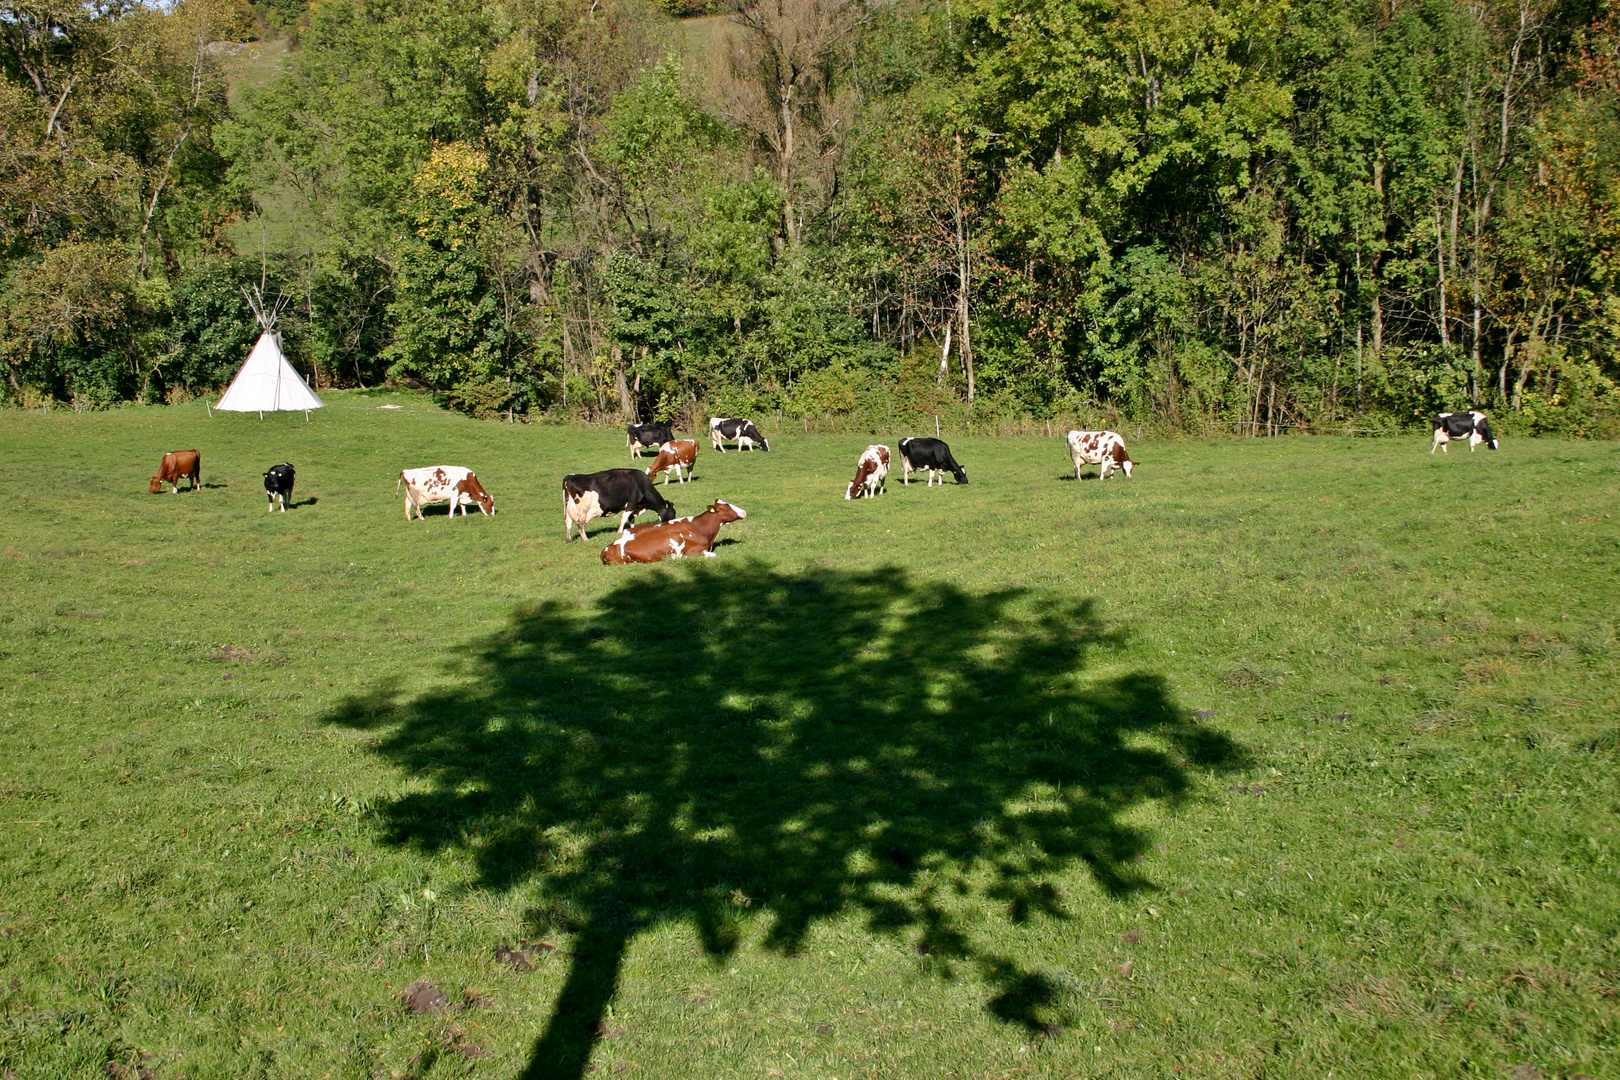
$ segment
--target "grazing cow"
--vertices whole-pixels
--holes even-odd
[[[287,500],[292,496],[295,480],[295,468],[289,463],[283,463],[273,467],[264,474],[264,485],[267,496],[267,512],[274,511],[279,503],[281,512],[285,512]]]
[[[701,555],[714,556],[713,546],[721,525],[747,517],[745,510],[723,500],[717,500],[701,515],[631,527],[603,550],[602,557],[603,564],[643,563]]]
[[[623,532],[627,524],[642,511],[651,510],[657,513],[661,522],[666,522],[675,517],[675,509],[656,492],[648,475],[636,469],[611,469],[591,474],[570,474],[563,479],[565,522],[565,540],[571,540],[573,527],[577,525],[583,540],[589,522],[606,514],[621,513],[619,531]]]
[[[756,442],[764,451],[769,452],[768,443],[751,420],[743,418],[715,418],[710,418],[710,429],[713,448],[719,452],[724,453],[724,440],[735,440],[738,450],[751,449]]]
[[[1113,469],[1118,468],[1129,478],[1135,464],[1129,455],[1122,437],[1113,431],[1084,431],[1072,430],[1067,433],[1067,441],[1076,473],[1076,479],[1080,481],[1082,465],[1093,464],[1100,466],[1099,479],[1105,479]]]
[[[653,422],[645,424],[632,424],[627,426],[627,439],[632,458],[638,457],[643,448],[655,448],[674,439],[674,434],[670,424],[659,422]]]
[[[423,519],[423,506],[443,502],[449,502],[449,517],[454,518],[458,506],[465,517],[468,505],[476,503],[485,516],[495,515],[492,497],[481,485],[475,474],[466,468],[451,466],[436,466],[401,471],[396,488],[405,487],[404,509],[407,521],[412,520],[413,510],[417,520]]]
[[[168,483],[172,486],[172,494],[178,494],[178,479],[188,478],[190,482],[188,490],[196,490],[200,485],[200,453],[195,450],[169,452],[164,455],[160,464],[159,474],[150,479],[149,492],[153,494],[159,493],[163,484]]]
[[[1462,413],[1441,412],[1435,418],[1433,443],[1431,447],[1431,456],[1437,447],[1443,452],[1449,452],[1446,445],[1453,439],[1468,438],[1471,453],[1481,443],[1485,443],[1493,450],[1499,449],[1498,440],[1491,434],[1485,413],[1477,411]]]
[[[947,444],[938,439],[922,437],[901,439],[898,445],[903,467],[903,483],[909,484],[909,475],[914,471],[928,471],[928,485],[933,486],[936,472],[943,486],[943,474],[948,471],[954,474],[958,483],[964,485],[969,482],[965,471],[954,459]]]
[[[689,474],[695,463],[699,447],[696,440],[671,440],[660,445],[657,460],[645,471],[649,479],[654,479],[663,472],[665,486],[671,471],[683,485],[686,481],[683,469]]]
[[[890,455],[889,449],[886,445],[875,444],[867,447],[858,460],[855,477],[848,486],[845,496],[846,500],[858,498],[863,493],[869,497],[874,497],[884,490],[889,469]]]

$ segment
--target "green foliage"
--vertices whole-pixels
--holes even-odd
[[[164,382],[197,393],[223,386],[237,372],[261,331],[242,293],[243,286],[257,278],[256,267],[225,260],[206,260],[192,264],[175,284],[172,303],[174,314],[169,326],[169,359],[161,367]]]
[[[419,382],[472,410],[673,416],[722,397],[797,410],[842,409],[907,382],[894,358],[949,348],[932,411],[1047,417],[1082,409],[1173,429],[1266,431],[1414,423],[1434,407],[1481,407],[1533,431],[1608,431],[1620,380],[1618,31],[1607,6],[1554,5],[1522,19],[1518,5],[1431,0],[1394,6],[1309,0],[1284,8],[1245,0],[918,0],[876,9],[830,0],[752,8],[732,20],[679,24],[637,0],[553,0],[482,7],[467,0],[339,0],[260,13],[300,31],[277,77],[226,102],[221,71],[196,44],[241,32],[235,0],[190,0],[171,9],[24,9],[0,27],[0,120],[12,149],[0,156],[0,256],[16,310],[3,316],[11,395],[79,391],[83,401],[152,393],[172,343],[217,317],[203,293],[190,314],[193,268],[253,247],[292,299],[288,343],[323,383]],[[133,259],[126,339],[49,334],[24,301],[50,247],[112,243]],[[421,187],[449,147],[480,162],[463,196]],[[106,293],[93,279],[68,291]]]
[[[459,398],[486,410],[505,404],[505,400],[490,404],[490,383],[505,376],[507,346],[495,292],[489,280],[488,223],[483,202],[483,185],[487,164],[483,155],[463,142],[437,147],[415,177],[412,207],[414,239],[402,247],[394,299],[389,307],[396,334],[386,353],[393,377],[414,377],[433,387],[453,391],[460,386],[471,385]]]

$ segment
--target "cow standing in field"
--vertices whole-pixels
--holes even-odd
[[[713,546],[722,524],[746,518],[746,511],[723,500],[717,500],[702,515],[631,527],[602,551],[603,564],[646,563],[699,555],[714,556]]]
[[[295,468],[289,463],[283,463],[272,467],[264,475],[264,485],[267,496],[267,512],[273,512],[279,503],[281,512],[285,512],[287,500],[292,497],[295,480]]]
[[[627,440],[632,458],[639,457],[642,450],[646,448],[655,448],[674,439],[674,434],[670,425],[662,422],[651,422],[644,424],[635,424],[627,425]]]
[[[1105,479],[1113,469],[1118,468],[1129,478],[1135,464],[1129,455],[1122,437],[1111,431],[1086,431],[1072,430],[1067,433],[1067,440],[1077,480],[1082,479],[1081,471],[1084,464],[1094,464],[1100,466],[1099,479]]]
[[[886,445],[875,444],[867,447],[858,460],[855,477],[848,486],[845,496],[846,500],[858,498],[863,494],[871,498],[884,490],[889,469],[890,451]]]
[[[454,518],[458,506],[465,517],[468,505],[477,504],[484,515],[492,517],[495,513],[492,496],[482,487],[475,473],[465,468],[450,465],[401,470],[396,488],[404,487],[404,508],[407,521],[412,520],[413,511],[417,520],[424,518],[422,507],[444,501],[449,503],[449,517]]]
[[[928,486],[933,486],[936,472],[942,487],[944,473],[948,471],[955,475],[958,484],[966,485],[969,481],[964,469],[955,461],[947,444],[936,438],[919,437],[902,439],[898,445],[903,467],[903,483],[909,486],[909,475],[915,471],[926,471],[928,475]]]
[[[190,482],[188,490],[196,491],[200,486],[200,453],[195,450],[167,452],[161,460],[159,474],[150,479],[149,492],[153,494],[160,493],[163,483],[170,483],[173,494],[178,494],[178,479],[187,478]]]
[[[661,523],[675,518],[675,509],[658,494],[647,474],[635,469],[612,469],[591,474],[571,474],[563,478],[565,522],[565,540],[571,540],[573,527],[577,526],[584,540],[588,522],[607,514],[621,513],[619,531],[623,532],[636,515],[645,510],[657,512]]]
[[[768,443],[751,420],[743,418],[726,418],[712,417],[709,422],[713,448],[720,453],[724,452],[724,440],[734,440],[739,451],[746,449],[751,450],[756,442],[764,451],[769,452]]]
[[[664,476],[664,482],[666,487],[671,471],[683,485],[688,478],[683,473],[683,468],[688,475],[694,466],[699,447],[696,440],[671,440],[660,445],[657,460],[645,471],[649,479],[656,479],[661,472]]]
[[[1455,439],[1468,439],[1471,453],[1480,443],[1486,443],[1493,451],[1499,448],[1498,441],[1491,432],[1485,414],[1477,411],[1462,413],[1441,412],[1435,417],[1433,442],[1431,446],[1431,456],[1437,447],[1443,452],[1449,452],[1446,444]]]

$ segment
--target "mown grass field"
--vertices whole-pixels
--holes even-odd
[[[747,508],[712,559],[642,568],[603,568],[604,522],[590,544],[563,544],[559,476],[628,463],[621,431],[477,424],[412,398],[342,393],[316,416],[208,416],[201,405],[83,415],[0,412],[0,719],[0,1075],[20,1077],[840,1077],[1620,1076],[1619,661],[1620,446],[1508,439],[1501,452],[1429,457],[1426,438],[1139,444],[1136,479],[1074,482],[1058,439],[951,439],[972,484],[841,499],[865,436],[774,437],[771,454],[700,454],[695,482],[670,490],[682,512],[723,496]],[[498,516],[406,523],[393,481],[401,466],[471,465],[496,497]],[[146,494],[162,451],[196,447],[204,455],[201,492]],[[299,468],[295,511],[266,515],[259,474],[283,459]],[[400,995],[423,979],[445,994],[447,1011],[415,1016]]]

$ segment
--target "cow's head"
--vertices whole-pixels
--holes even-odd
[[[496,512],[493,503],[493,498],[488,492],[481,490],[475,492],[474,497],[483,513],[487,516],[494,516]]]
[[[958,483],[962,485],[968,484],[969,482],[966,472],[960,465],[955,465],[952,471]]]
[[[746,511],[739,507],[722,500],[717,500],[708,508],[709,512],[717,514],[721,523],[725,523],[746,518]]]
[[[161,476],[155,476],[150,480],[149,493],[155,494],[160,493],[163,481]]]
[[[672,520],[676,517],[676,511],[674,505],[666,502],[662,509],[658,511],[658,520],[662,523],[666,523]]]

